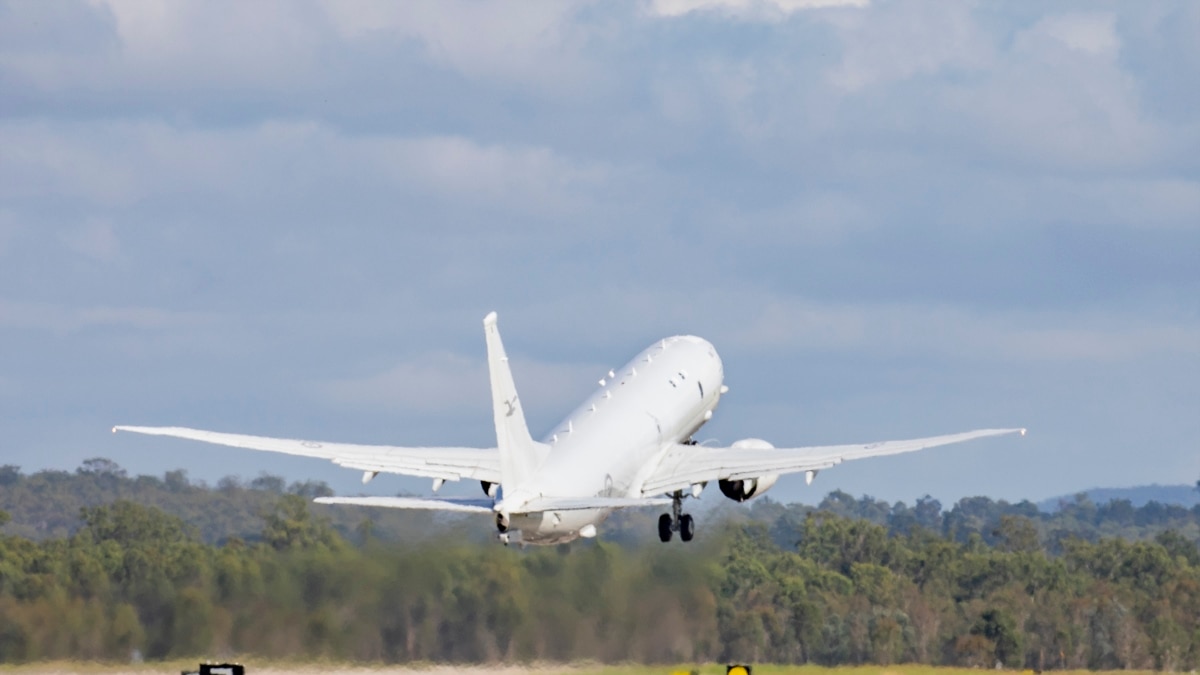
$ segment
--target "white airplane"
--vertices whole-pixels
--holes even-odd
[[[183,438],[229,446],[327,459],[342,466],[362,471],[364,484],[382,472],[432,478],[434,493],[448,480],[479,480],[486,497],[323,497],[317,503],[491,514],[503,543],[553,544],[597,536],[597,528],[614,509],[670,505],[671,513],[659,516],[658,535],[666,543],[676,531],[685,543],[694,537],[694,519],[681,511],[685,496],[699,497],[706,484],[716,480],[723,495],[740,503],[764,493],[784,474],[804,473],[809,484],[818,472],[847,460],[897,454],[979,438],[1015,433],[1025,434],[1025,429],[987,429],[920,439],[833,446],[778,448],[761,439],[744,439],[724,448],[697,444],[692,437],[710,418],[724,392],[722,362],[712,344],[696,336],[673,336],[654,343],[619,370],[609,371],[596,391],[539,443],[530,436],[497,326],[495,311],[484,319],[497,448],[374,446],[249,436],[176,427],[115,426],[112,430]]]

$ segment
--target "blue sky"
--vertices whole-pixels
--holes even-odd
[[[757,436],[781,445],[881,440],[996,426],[1028,426],[1031,434],[840,466],[809,487],[785,480],[771,494],[809,502],[836,488],[891,500],[976,495],[1032,500],[1095,486],[1193,482],[1200,477],[1200,35],[1200,4],[1189,2],[938,3],[760,0],[502,3],[231,2],[91,2],[0,2],[0,424],[4,464],[73,470],[85,457],[108,456],[138,474],[183,467],[202,480],[267,471],[358,491],[357,475],[317,461],[107,433],[112,424],[181,425],[249,433],[380,443],[492,445],[481,318],[495,308],[534,429],[548,429],[609,370],[665,334],[702,334],[722,352],[731,391],[702,436],[726,442]],[[425,482],[384,476],[369,486],[377,493],[426,490]]]

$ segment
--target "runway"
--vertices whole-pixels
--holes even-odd
[[[512,665],[430,665],[370,667],[349,667],[333,665],[274,666],[258,667],[246,660],[246,675],[561,675],[589,675],[624,672],[622,667],[594,665],[534,665],[530,666]],[[185,670],[194,672],[198,666],[197,662],[186,663],[174,662],[166,664],[142,664],[127,666],[92,663],[64,664],[32,664],[4,667],[3,672],[15,675],[150,675],[154,674],[175,675]],[[662,673],[672,672],[671,667],[662,667]],[[635,672],[643,672],[644,668],[636,667]]]

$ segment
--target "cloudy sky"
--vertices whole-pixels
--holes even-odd
[[[966,495],[1038,499],[1090,487],[1193,482],[1200,477],[1200,2],[947,3],[852,0],[645,0],[544,3],[62,0],[0,2],[0,463],[72,470],[86,457],[108,456],[138,474],[185,467],[194,478],[253,477],[263,470],[358,491],[358,475],[321,462],[107,432],[113,424],[180,425],[257,434],[399,444],[493,445],[481,318],[496,309],[533,428],[548,429],[609,370],[665,334],[702,334],[723,354],[730,392],[702,437],[728,442],[751,436],[789,445],[905,438],[994,426],[1028,426],[1030,434],[843,466],[822,474],[811,488],[785,480],[772,495],[808,502],[835,488],[906,502],[929,492],[947,503]],[[383,476],[369,487],[381,493],[428,490],[423,481]]]

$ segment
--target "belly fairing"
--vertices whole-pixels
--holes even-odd
[[[590,525],[597,527],[607,518],[611,511],[606,509],[581,510],[524,514],[516,514],[510,519],[509,531],[520,531],[520,542],[538,545],[547,545],[570,542],[581,537],[580,531]]]

